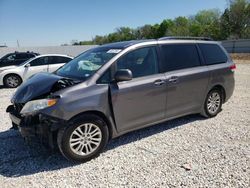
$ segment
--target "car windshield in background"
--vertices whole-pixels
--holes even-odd
[[[7,60],[7,58],[11,55],[8,54],[0,58],[0,60]]]
[[[57,71],[56,74],[60,76],[72,78],[74,79],[85,80],[91,76],[101,67],[106,63],[113,57],[121,51],[121,49],[113,49],[105,47],[98,47],[93,49],[92,49],[85,52],[80,55],[66,64]]]

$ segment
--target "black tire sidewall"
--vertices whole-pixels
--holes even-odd
[[[4,78],[4,86],[8,88],[15,88],[21,85],[22,81],[20,77],[18,75],[12,74],[8,74],[10,75],[6,75]],[[18,85],[14,87],[13,87],[9,85],[8,85],[7,81],[8,77],[9,77],[12,76],[16,77],[18,81]]]
[[[85,162],[90,160],[98,156],[105,147],[107,144],[109,136],[108,133],[108,129],[106,123],[99,117],[95,115],[85,115],[76,118],[70,121],[68,126],[62,130],[61,135],[58,135],[58,145],[61,152],[68,160],[75,162]],[[100,144],[96,150],[92,153],[89,155],[85,156],[81,156],[76,154],[71,150],[69,145],[69,141],[71,134],[76,128],[85,123],[92,123],[98,126],[100,129],[102,133],[102,139]]]
[[[210,117],[215,117],[221,110],[223,97],[222,99],[222,93],[221,91],[217,89],[214,89],[210,91],[207,96],[205,101],[204,108],[205,111],[207,116]],[[210,113],[207,106],[208,99],[211,94],[215,92],[218,93],[220,97],[220,104],[218,110],[214,113]]]

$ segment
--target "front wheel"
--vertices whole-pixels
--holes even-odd
[[[207,96],[206,99],[204,106],[205,115],[208,117],[213,117],[217,115],[221,110],[222,104],[223,100],[221,91],[217,89],[214,89],[210,91]]]
[[[84,162],[92,159],[99,155],[99,154],[105,147],[108,141],[108,128],[104,120],[98,116],[90,114],[86,114],[81,116],[74,119],[69,122],[69,126],[60,130],[59,129],[57,140],[58,146],[62,154],[69,160],[76,162]]]

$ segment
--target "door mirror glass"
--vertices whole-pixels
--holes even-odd
[[[115,78],[116,82],[119,82],[132,80],[132,72],[128,69],[122,69],[118,70],[115,74]]]

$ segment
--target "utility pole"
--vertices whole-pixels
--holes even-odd
[[[19,48],[20,47],[19,42],[17,39],[17,47]]]

